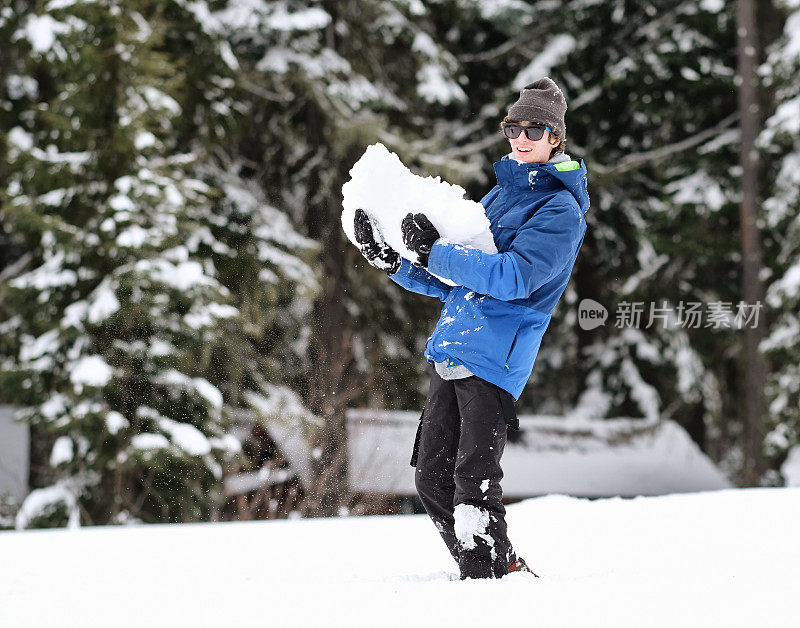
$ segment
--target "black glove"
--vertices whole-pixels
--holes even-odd
[[[433,245],[440,237],[439,232],[426,216],[421,213],[413,214],[409,213],[403,220],[401,226],[403,239],[404,243],[409,250],[417,254],[418,258],[417,266],[428,267],[429,256]]]
[[[375,231],[372,223],[364,210],[360,208],[356,210],[354,221],[354,231],[356,240],[359,244],[359,249],[370,264],[389,275],[396,273],[401,264],[401,259],[398,253],[382,240],[378,242],[375,236]]]

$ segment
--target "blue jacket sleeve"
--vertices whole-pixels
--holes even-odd
[[[428,296],[436,297],[445,302],[452,288],[435,277],[425,270],[414,265],[406,259],[402,257],[400,269],[390,277],[394,282],[408,290],[416,293]]]
[[[573,256],[583,236],[583,221],[578,208],[568,203],[553,203],[544,207],[519,228],[507,252],[491,254],[472,248],[439,240],[434,245],[430,254],[428,267],[432,273],[450,279],[455,283],[481,294],[489,295],[497,299],[507,301],[529,297],[535,291],[562,271]]]

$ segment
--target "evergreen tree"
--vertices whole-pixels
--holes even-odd
[[[648,310],[637,329],[616,328],[615,309],[627,302],[652,303],[673,310],[682,302],[731,300],[736,290],[736,240],[719,227],[735,226],[735,171],[724,164],[735,164],[733,69],[735,63],[731,11],[723,6],[690,2],[596,3],[579,0],[562,5],[462,2],[437,2],[439,41],[447,41],[463,66],[471,101],[450,126],[454,138],[476,138],[442,151],[453,161],[461,157],[488,164],[508,150],[496,127],[519,88],[546,74],[556,79],[567,94],[567,154],[587,160],[593,209],[588,216],[589,229],[572,281],[552,320],[534,368],[533,380],[519,402],[523,410],[585,416],[664,416],[678,418],[702,444],[724,415],[722,394],[731,364],[715,360],[716,351],[733,341],[732,331],[692,330],[672,324],[666,329],[657,321],[648,328]],[[583,332],[577,327],[577,302],[589,297],[608,307],[611,317],[604,328]],[[484,166],[470,188],[476,198],[492,183],[491,171]],[[706,271],[713,264],[731,284]]]
[[[738,201],[734,7],[723,3],[612,1],[603,4],[576,0],[556,8],[541,4],[439,3],[439,41],[447,40],[463,65],[469,92],[480,96],[460,117],[460,127],[472,130],[476,140],[443,151],[456,159],[468,150],[489,162],[505,147],[489,135],[513,96],[509,91],[548,73],[558,81],[567,94],[567,154],[587,160],[592,209],[587,217],[590,226],[573,277],[540,349],[532,380],[519,402],[522,410],[580,416],[639,416],[675,419],[688,429],[694,439],[735,475],[741,471],[740,362],[744,336],[742,326],[764,311],[741,301]],[[577,324],[578,303],[588,297],[607,307],[610,317],[605,326],[585,332]],[[491,181],[491,171],[486,168],[471,187],[477,198]],[[637,303],[643,306],[639,321],[635,323]]]
[[[569,103],[567,153],[588,161],[594,210],[575,277],[553,319],[520,410],[586,416],[639,416],[676,418],[718,460],[729,454],[728,469],[737,471],[738,351],[737,320],[739,274],[734,70],[735,58],[732,9],[722,4],[685,2],[595,3],[577,0],[565,6],[443,1],[431,4],[359,3],[357,21],[352,4],[320,4],[289,19],[275,5],[259,23],[283,26],[241,39],[254,47],[257,68],[270,70],[268,92],[275,100],[268,117],[282,142],[271,142],[268,162],[279,164],[278,185],[288,211],[298,198],[313,199],[299,210],[311,236],[331,252],[332,239],[342,242],[336,220],[339,183],[330,164],[350,165],[373,138],[384,139],[408,164],[468,185],[471,196],[479,199],[492,183],[490,164],[508,149],[497,124],[520,87],[544,74],[552,74],[565,89]],[[310,351],[341,359],[349,354],[349,328],[364,325],[346,315],[355,311],[392,329],[394,313],[419,321],[419,311],[399,307],[396,300],[385,314],[374,301],[375,286],[346,279],[339,259],[325,270],[326,284],[318,305],[320,332]],[[327,366],[317,372],[312,364],[307,399],[317,413],[339,416],[330,397],[335,393],[342,407],[356,393],[345,385],[347,366],[334,381]],[[608,307],[612,317],[605,328],[583,333],[576,324],[577,303],[591,297]],[[393,374],[411,375],[392,362],[378,362],[379,352],[360,361],[368,374],[379,364],[376,389],[388,389]],[[615,315],[631,302],[646,305],[642,320],[634,328],[616,327]],[[358,107],[348,87],[362,85]],[[429,331],[433,318],[423,313],[421,332]],[[701,308],[698,328],[691,308]],[[436,73],[423,69],[434,62]],[[417,331],[418,348],[425,338]],[[313,363],[328,365],[327,357]]]
[[[24,71],[35,84],[35,97],[8,95],[17,114],[6,139],[9,174],[2,195],[4,225],[27,255],[23,262],[5,270],[0,290],[5,305],[2,347],[19,349],[5,352],[1,397],[28,407],[23,416],[33,425],[35,440],[54,444],[41,468],[35,469],[35,485],[57,487],[37,498],[52,501],[50,510],[24,513],[23,523],[37,525],[44,514],[56,524],[68,517],[92,524],[137,517],[149,521],[186,521],[213,517],[219,502],[223,467],[238,448],[226,431],[222,402],[240,403],[241,387],[255,387],[288,360],[283,349],[264,345],[300,319],[314,281],[309,267],[295,254],[313,246],[242,177],[226,155],[228,136],[236,138],[236,103],[230,95],[236,63],[228,45],[204,32],[197,19],[209,13],[204,4],[145,0],[104,0],[93,3],[57,3],[46,13],[28,15],[15,32]]]
[[[719,329],[707,327],[712,302],[733,309],[738,294],[736,189],[733,72],[733,17],[729,8],[670,2],[631,3],[622,1],[597,4],[571,2],[566,34],[574,36],[574,46],[552,72],[562,77],[570,101],[568,151],[588,159],[593,212],[573,285],[564,302],[573,309],[557,328],[561,333],[557,347],[544,346],[541,367],[552,362],[558,381],[542,372],[545,397],[575,403],[572,414],[595,416],[636,416],[674,418],[690,430],[694,438],[719,458],[730,447],[735,427],[725,419],[737,409],[735,394],[736,364],[724,353],[739,342],[732,321],[735,309]],[[589,331],[576,330],[575,317],[579,299],[591,298],[609,309],[607,326]],[[699,307],[703,313],[698,327],[687,309]],[[576,364],[577,386],[563,376]],[[636,322],[635,303],[644,306],[640,320]]]
[[[341,226],[341,187],[348,178],[349,169],[369,144],[380,140],[419,172],[426,173],[423,157],[434,144],[416,140],[428,134],[432,123],[465,97],[458,81],[457,62],[435,39],[426,7],[422,4],[374,0],[360,3],[322,2],[265,2],[220,11],[214,15],[241,64],[242,83],[249,92],[246,104],[252,125],[240,152],[274,204],[305,226],[304,234],[319,243],[318,262],[322,277],[320,291],[301,337],[308,354],[285,373],[285,383],[301,394],[309,409],[324,422],[310,437],[316,453],[315,478],[304,507],[309,514],[335,514],[347,504],[345,408],[360,402],[390,408],[419,407],[426,382],[420,376],[425,365],[420,353],[435,318],[436,306],[401,290],[364,262],[359,252],[346,241]]]
[[[91,2],[9,0],[0,11],[0,151],[0,401],[20,404],[34,430],[34,483],[49,511],[23,509],[29,525],[76,520],[98,523],[135,517],[150,521],[190,520],[214,517],[223,466],[231,463],[235,447],[226,434],[228,409],[302,397],[315,468],[304,506],[307,514],[336,514],[347,504],[345,408],[360,404],[399,409],[421,407],[430,374],[421,354],[440,304],[405,292],[367,265],[340,229],[341,186],[367,145],[381,140],[417,173],[441,175],[478,199],[494,184],[491,164],[509,150],[498,124],[521,87],[548,73],[564,88],[569,105],[567,154],[587,160],[593,209],[574,277],[553,317],[519,411],[595,417],[626,415],[676,419],[734,475],[740,471],[740,355],[738,189],[733,7],[724,3],[654,0],[648,2],[569,0],[564,4],[455,0],[273,1],[99,0]],[[778,235],[765,243],[774,274],[767,302],[779,313],[765,346],[772,361],[770,454],[776,467],[799,437],[797,350],[791,331],[798,329],[796,185],[796,46],[793,13],[765,71],[777,90],[779,105],[761,141],[776,162],[765,224]],[[578,302],[591,297],[610,310],[606,326],[583,332],[577,322]],[[616,319],[636,302],[645,306],[638,324]]]
[[[791,448],[800,444],[800,337],[800,213],[800,180],[797,173],[800,169],[800,140],[797,111],[800,106],[800,88],[796,79],[800,66],[800,10],[795,3],[784,2],[779,5],[787,13],[783,35],[773,46],[763,69],[768,86],[775,91],[776,108],[760,137],[771,193],[764,203],[764,218],[762,227],[771,235],[778,250],[767,294],[767,304],[772,314],[769,334],[762,346],[770,360],[771,366],[767,391],[769,402],[768,421],[765,448],[773,469],[767,479],[774,484],[780,483],[777,470]]]
[[[567,83],[576,95],[572,109],[573,142],[588,154],[595,222],[581,255],[597,263],[582,265],[575,278],[579,298],[591,298],[607,306],[611,318],[606,327],[578,334],[587,388],[581,398],[595,412],[602,408],[610,415],[674,418],[688,428],[695,439],[719,458],[732,442],[726,417],[736,412],[736,397],[728,392],[736,383],[735,364],[726,353],[739,342],[732,321],[735,311],[721,316],[721,327],[709,326],[715,307],[732,310],[739,294],[736,186],[736,133],[732,128],[736,107],[733,74],[735,59],[733,10],[728,6],[685,2],[632,3],[621,1],[600,4],[574,3],[574,32],[581,33],[564,69]],[[640,322],[635,320],[636,303],[644,305]]]

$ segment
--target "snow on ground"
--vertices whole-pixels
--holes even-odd
[[[532,625],[554,627],[800,627],[800,544],[796,533],[800,514],[800,489],[749,489],[656,497],[591,501],[558,496],[533,499],[508,507],[509,530],[516,547],[542,578],[516,573],[498,581],[457,581],[455,565],[426,516],[371,517],[261,522],[115,527],[0,533],[0,627],[131,626],[429,626]]]

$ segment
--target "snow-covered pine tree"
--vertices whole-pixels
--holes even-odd
[[[619,1],[594,5],[577,0],[573,5],[574,31],[581,34],[563,69],[574,96],[571,112],[574,145],[586,153],[592,178],[590,187],[595,211],[591,237],[587,236],[585,256],[600,262],[582,265],[575,278],[578,297],[593,299],[608,307],[610,318],[605,328],[579,333],[580,360],[587,384],[576,409],[580,412],[676,419],[718,458],[728,446],[736,423],[725,418],[735,414],[735,363],[728,352],[740,342],[730,323],[718,329],[708,328],[710,303],[736,304],[739,292],[736,187],[736,156],[733,11],[723,3],[668,2],[654,1],[636,4]],[[640,322],[636,322],[635,304],[643,305]],[[688,309],[700,309],[699,323]]]
[[[549,73],[563,85],[569,102],[567,153],[588,161],[593,207],[588,234],[571,283],[545,337],[530,385],[519,402],[525,410],[582,416],[622,415],[675,418],[717,459],[729,456],[725,463],[732,472],[738,471],[739,353],[743,337],[735,319],[740,300],[736,107],[734,76],[736,62],[733,6],[715,2],[589,2],[577,0],[553,7],[520,3],[436,3],[442,15],[438,40],[448,40],[462,62],[471,95],[478,94],[483,107],[472,106],[472,118],[484,118],[477,128],[490,129],[489,119],[505,112],[511,84],[516,88]],[[609,309],[610,318],[605,327],[583,332],[577,324],[578,301],[591,297]],[[500,145],[484,135],[466,146],[492,161]],[[635,303],[644,305],[639,324],[617,326],[617,318]],[[695,329],[694,317],[698,306],[703,319]],[[458,12],[473,19],[459,22]],[[714,307],[723,311],[715,320]]]
[[[209,35],[199,23],[209,12],[204,3],[169,2],[104,0],[94,3],[55,3],[47,13],[28,15],[13,34],[22,55],[18,74],[29,88],[23,96],[7,95],[17,116],[7,137],[9,176],[2,192],[4,224],[15,245],[26,251],[19,263],[6,268],[0,288],[5,305],[2,347],[20,347],[3,355],[2,398],[29,406],[24,413],[39,441],[52,443],[42,467],[34,469],[35,490],[17,518],[20,525],[62,524],[66,520],[99,523],[137,518],[149,521],[185,521],[212,517],[219,502],[222,468],[237,446],[225,432],[222,391],[235,404],[243,386],[255,387],[279,368],[287,352],[264,344],[271,334],[278,343],[293,319],[299,320],[313,282],[311,270],[292,251],[309,251],[312,243],[297,234],[282,214],[268,205],[259,189],[241,178],[223,143],[235,134],[236,103],[231,96],[237,62],[226,43]]]
[[[424,164],[422,157],[433,144],[414,139],[429,135],[431,124],[465,96],[457,80],[457,62],[434,38],[425,4],[375,0],[355,3],[329,2],[262,2],[220,10],[214,16],[240,61],[252,127],[240,153],[263,184],[270,201],[305,226],[304,234],[319,243],[318,265],[321,270],[321,290],[300,339],[306,356],[286,370],[287,383],[301,394],[309,409],[325,421],[311,438],[315,453],[315,479],[304,508],[308,514],[337,514],[347,504],[345,408],[359,402],[392,408],[421,406],[421,349],[435,315],[435,305],[405,293],[368,266],[345,238],[340,226],[341,187],[348,177],[348,170],[371,142],[382,141],[414,167]]]
[[[734,59],[731,12],[720,3],[656,2],[633,4],[622,1],[599,3],[576,0],[565,5],[530,5],[523,3],[440,2],[432,12],[439,14],[437,41],[446,41],[461,63],[469,85],[470,109],[451,121],[438,121],[436,126],[463,140],[475,133],[475,141],[442,149],[445,157],[490,163],[508,149],[503,137],[491,135],[517,89],[548,73],[562,85],[569,101],[567,154],[588,161],[593,208],[587,237],[571,283],[541,347],[531,384],[519,402],[526,411],[592,416],[671,416],[689,427],[699,441],[704,440],[705,420],[713,427],[722,412],[719,379],[727,376],[700,358],[707,345],[704,335],[694,339],[686,329],[646,329],[646,316],[640,329],[614,329],[614,307],[623,300],[662,304],[715,299],[713,276],[703,272],[716,257],[723,257],[723,272],[735,281],[736,238],[719,229],[719,223],[736,219],[731,173],[724,164],[735,164],[735,134],[731,129],[736,102],[732,92]],[[582,333],[577,324],[578,300],[591,297],[608,307],[612,317],[604,328]],[[490,168],[485,168],[470,189],[477,198],[491,180]],[[698,251],[692,243],[698,234],[706,234],[709,244]],[[731,334],[719,338],[724,347]]]
[[[5,141],[6,131],[12,127],[20,108],[24,108],[35,96],[36,91],[34,79],[21,73],[21,62],[18,48],[12,41],[12,36],[18,29],[20,23],[31,9],[29,3],[19,0],[15,2],[9,2],[0,9],[0,78],[0,104],[0,154],[5,155]],[[0,278],[4,277],[8,267],[22,256],[23,252],[11,237],[1,204],[0,206]],[[15,338],[2,333],[2,323],[0,323],[0,356],[15,352],[19,349]],[[13,314],[4,300],[0,299],[0,321],[6,321],[12,318]],[[0,159],[0,181],[7,181],[10,171],[6,159]],[[0,399],[3,392],[0,388]]]
[[[771,193],[764,203],[763,227],[775,243],[778,251],[767,293],[767,305],[771,313],[769,333],[761,346],[770,360],[770,375],[767,388],[768,402],[765,451],[771,466],[767,481],[779,485],[782,481],[777,472],[791,449],[800,445],[800,307],[800,157],[800,87],[796,78],[800,70],[800,7],[795,1],[778,3],[787,14],[782,37],[774,44],[762,69],[765,81],[775,92],[776,108],[760,137]]]
[[[736,423],[725,418],[736,414],[736,369],[734,348],[740,342],[729,316],[721,329],[708,328],[710,303],[719,303],[735,308],[739,295],[736,187],[736,153],[733,24],[732,10],[721,3],[667,2],[593,4],[577,1],[569,6],[571,32],[581,34],[557,73],[563,74],[570,99],[571,151],[588,159],[594,213],[582,256],[583,263],[576,270],[569,322],[579,349],[577,361],[585,385],[574,411],[578,415],[623,415],[676,419],[719,459],[733,439]],[[605,327],[583,332],[574,325],[578,299],[591,298],[608,308],[610,318]],[[568,344],[553,356],[562,364],[574,364]],[[640,321],[620,315],[633,313],[637,303],[644,306]],[[698,326],[686,310],[700,307],[702,319]]]

